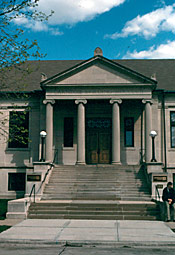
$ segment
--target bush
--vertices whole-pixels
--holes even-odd
[[[0,220],[2,220],[6,218],[7,209],[8,201],[10,200],[6,199],[0,199]]]

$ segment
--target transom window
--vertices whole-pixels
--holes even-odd
[[[88,119],[87,122],[87,127],[90,128],[95,128],[99,129],[100,128],[102,129],[107,128],[111,128],[111,119],[104,119],[100,118],[102,119],[98,118],[100,119],[96,118],[98,119]]]
[[[175,148],[175,112],[170,112],[170,126],[171,140],[171,148]]]
[[[134,147],[134,118],[132,117],[126,117],[124,120],[124,141],[125,147]]]

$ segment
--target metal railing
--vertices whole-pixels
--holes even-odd
[[[37,194],[39,192],[43,185],[45,181],[47,176],[54,165],[54,163],[50,163],[50,166],[45,174],[45,175],[41,183],[39,189],[38,187]]]
[[[34,194],[34,203],[35,203],[36,189],[36,184],[33,184],[29,197],[31,200],[32,194],[33,192]]]
[[[160,201],[161,199],[158,187],[157,186],[156,184],[155,189],[155,196],[156,200]],[[158,200],[157,198],[158,196]]]
[[[30,198],[32,197],[32,193],[34,193],[34,204],[35,202],[36,194],[38,194],[38,193],[41,189],[47,177],[47,176],[54,165],[57,155],[58,151],[56,148],[54,155],[53,161],[54,162],[50,163],[50,166],[45,174],[45,175],[41,183],[39,188],[38,189],[36,193],[36,184],[33,184],[29,197]]]

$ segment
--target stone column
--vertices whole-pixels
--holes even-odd
[[[142,103],[146,104],[145,105],[145,160],[147,163],[150,162],[151,158],[152,146],[151,140],[150,133],[152,129],[152,111],[151,107],[152,103],[151,100],[142,100]]]
[[[121,99],[112,99],[111,98],[110,103],[113,104],[112,109],[112,164],[118,164],[122,163],[120,161],[120,108],[119,104],[123,103]]]
[[[77,164],[85,164],[85,105],[87,102],[87,100],[75,100],[75,102],[78,106],[77,123]]]
[[[46,104],[46,130],[47,134],[46,139],[46,161],[52,162],[53,160],[53,105],[55,102],[55,100],[44,100],[43,103]]]

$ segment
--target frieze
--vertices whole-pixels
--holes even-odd
[[[151,94],[151,91],[147,88],[143,89],[137,88],[130,88],[122,87],[124,88],[118,87],[90,87],[92,88],[86,87],[79,88],[71,87],[67,87],[62,88],[57,88],[54,90],[50,90],[46,91],[46,93],[51,94],[59,95],[63,95],[68,94],[68,95],[73,94],[79,95],[84,94],[100,94],[104,93],[108,94],[112,93],[116,93],[116,92],[121,94],[122,93],[127,93],[134,94],[132,93],[147,94]]]

